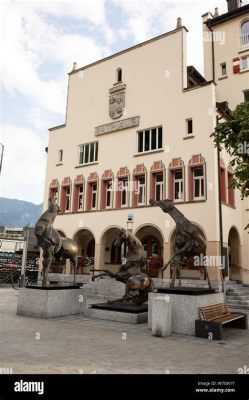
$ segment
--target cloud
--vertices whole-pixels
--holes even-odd
[[[2,50],[3,54],[2,73],[2,79],[5,89],[10,93],[17,92],[30,97],[40,106],[53,113],[65,114],[67,82],[67,72],[71,70],[73,62],[78,61],[82,66],[105,56],[111,52],[109,48],[98,43],[95,38],[75,33],[68,33],[51,23],[47,17],[52,15],[56,19],[70,16],[75,19],[83,18],[101,27],[109,39],[112,35],[111,31],[105,23],[104,2],[100,0],[93,4],[88,1],[71,3],[69,8],[68,3],[56,1],[50,2],[23,2],[7,3],[3,9],[3,23]],[[43,77],[50,69],[50,78]]]
[[[192,0],[156,1],[158,0],[128,0],[121,2],[117,0],[113,0],[113,4],[121,9],[126,16],[126,23],[119,31],[120,38],[127,37],[135,43],[143,41],[165,32],[175,29],[176,27],[177,18],[181,17],[183,21],[183,25],[185,25],[189,31],[188,36],[188,63],[194,65],[203,71],[202,39],[202,20],[201,15],[208,11],[214,12],[214,7],[219,7],[220,14],[226,12],[226,4],[225,0],[210,0],[207,2]]]
[[[44,194],[44,188],[46,164],[46,157],[45,148],[47,140],[38,134],[33,130],[12,125],[7,125],[2,128],[2,135],[1,140],[4,144],[4,149],[1,179],[1,196],[9,198],[18,198],[40,204]]]

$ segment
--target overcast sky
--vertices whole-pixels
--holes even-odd
[[[175,28],[177,17],[182,17],[183,23],[189,31],[188,38],[188,61],[203,73],[202,48],[202,26],[201,15],[208,11],[213,12],[215,7],[219,7],[220,14],[226,12],[226,0],[165,0],[161,1],[151,0],[82,0],[70,2],[57,0],[51,1],[2,1],[0,5],[1,17],[1,52],[3,56],[1,75],[1,143],[5,145],[1,178],[1,196],[31,201],[37,204],[43,202],[46,156],[44,149],[48,141],[48,128],[64,123],[67,85],[67,74],[76,60],[79,67]]]

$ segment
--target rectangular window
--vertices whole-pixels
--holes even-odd
[[[226,76],[227,74],[227,68],[226,63],[222,63],[221,66],[221,76]]]
[[[138,193],[138,205],[144,205],[145,203],[146,196],[145,193],[145,178],[146,177],[142,176],[138,178],[138,189],[137,187]]]
[[[187,119],[186,122],[187,130],[187,134],[192,134],[193,132],[193,120],[191,119]]]
[[[123,206],[124,207],[128,205],[128,180],[124,179],[123,181],[122,179],[121,190],[121,206]]]
[[[110,208],[111,206],[112,199],[113,183],[112,181],[108,181],[106,184],[106,208]]]
[[[158,201],[163,200],[163,174],[157,174],[155,178],[155,200]]]
[[[183,174],[182,170],[180,170],[174,172],[174,201],[183,201]]]
[[[244,91],[244,100],[245,102],[249,102],[249,90],[245,90],[247,91]]]
[[[200,199],[204,198],[204,174],[203,167],[199,168],[195,168],[193,172],[194,186],[194,199]]]
[[[84,210],[83,209],[83,185],[79,185],[78,196],[78,202],[77,200],[78,207],[78,211]]]
[[[138,153],[146,152],[154,150],[157,150],[162,148],[162,127],[158,127],[150,129],[138,132]]]
[[[57,205],[60,203],[58,203],[59,199],[59,193],[58,188],[53,188],[55,189],[51,189],[50,195],[54,200]]]
[[[63,150],[61,149],[59,150],[58,161],[60,163],[62,163],[63,159]]]
[[[249,69],[249,56],[244,56],[246,57],[242,57],[241,60],[241,68],[242,70],[246,70]]]
[[[65,191],[65,211],[70,211],[70,187],[67,187]]]
[[[98,142],[93,142],[89,143],[83,144],[79,146],[79,164],[87,164],[92,163],[98,161]]]
[[[92,194],[91,209],[96,209],[97,207],[97,183],[93,183],[92,186]]]

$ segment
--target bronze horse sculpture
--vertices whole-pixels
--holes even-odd
[[[197,229],[195,225],[188,220],[172,203],[172,201],[167,199],[166,200],[156,201],[152,199],[150,201],[151,206],[158,205],[164,212],[169,214],[174,220],[176,224],[175,237],[173,248],[174,255],[168,262],[161,270],[162,272],[166,269],[169,264],[173,264],[173,274],[170,286],[172,289],[175,285],[175,281],[178,273],[179,279],[179,287],[181,287],[181,264],[185,264],[194,257],[206,254],[206,241],[204,235]],[[205,279],[207,278],[208,282],[209,288],[211,288],[211,284],[205,263],[203,266]]]
[[[68,259],[72,262],[74,269],[74,285],[75,283],[75,278],[77,263],[77,258],[78,248],[77,243],[73,240],[68,238],[64,238],[60,236],[59,232],[53,227],[53,223],[57,215],[62,213],[59,207],[56,203],[53,198],[49,198],[49,207],[42,215],[36,223],[34,232],[36,236],[38,245],[42,248],[43,252],[43,257],[42,286],[45,287],[47,286],[48,276],[49,269],[51,265],[54,258],[58,262]]]
[[[126,291],[125,295],[121,298],[113,300],[108,301],[109,304],[120,301],[131,301],[139,306],[148,300],[148,293],[152,290],[153,286],[153,282],[151,278],[141,272],[140,268],[142,264],[142,259],[141,255],[142,245],[140,241],[132,232],[127,232],[121,228],[119,234],[114,244],[119,247],[124,243],[127,245],[128,249],[125,256],[126,260],[125,264],[120,266],[118,272],[114,273],[108,270],[97,270],[93,269],[90,271],[103,271],[103,273],[92,277],[92,281],[93,280],[100,277],[106,276],[110,276],[118,281],[123,282],[126,286]]]

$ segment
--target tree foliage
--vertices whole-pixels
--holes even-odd
[[[223,148],[228,152],[231,157],[231,164],[234,168],[234,174],[233,187],[240,190],[242,199],[249,196],[249,102],[245,102],[238,105],[235,110],[231,114],[231,118],[226,122],[218,124],[215,130],[211,135],[214,139],[215,144],[220,150]],[[245,229],[249,228],[248,224]]]

